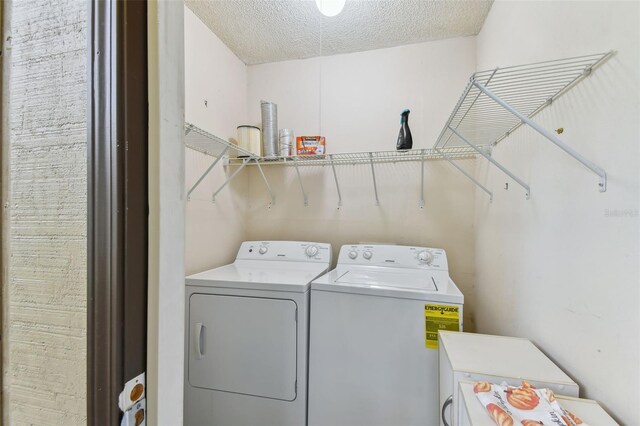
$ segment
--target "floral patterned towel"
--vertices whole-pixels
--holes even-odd
[[[474,387],[474,392],[498,426],[537,426],[541,425],[558,426],[589,426],[572,413],[563,409],[557,401],[551,389],[536,389],[528,383],[523,381],[521,387],[514,387],[498,385],[485,382],[477,382]]]

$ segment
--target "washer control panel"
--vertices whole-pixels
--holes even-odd
[[[325,243],[309,242],[287,241],[247,241],[242,243],[239,251],[236,260],[260,260],[314,262],[331,262],[331,245]]]
[[[361,244],[357,245],[345,245],[341,248],[338,260],[338,265],[366,265],[392,267],[443,270],[448,271],[448,266],[446,254],[443,249],[422,247],[391,245],[376,245]]]

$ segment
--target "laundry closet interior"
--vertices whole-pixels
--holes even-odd
[[[337,16],[324,16],[313,1],[186,1],[184,6],[185,154],[185,269],[187,277],[234,262],[243,242],[286,241],[331,245],[329,269],[335,268],[343,245],[402,246],[445,250],[450,278],[465,297],[461,319],[465,332],[528,338],[580,387],[580,397],[596,400],[620,423],[640,422],[632,401],[638,400],[639,319],[639,157],[640,9],[636,2],[370,1],[347,0]],[[290,129],[295,137],[323,136],[325,144],[320,155],[279,155],[269,158],[247,152],[240,139],[239,126],[263,128],[261,100],[277,104],[277,129]],[[402,111],[408,110],[413,144],[410,150],[396,150]]]

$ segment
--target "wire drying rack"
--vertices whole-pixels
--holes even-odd
[[[238,156],[242,156],[252,158],[259,158],[254,154],[239,147],[235,144],[229,142],[190,123],[185,123],[185,128],[184,145],[192,149],[211,156],[219,158],[224,156],[231,152],[236,152]]]
[[[531,119],[572,87],[588,76],[615,52],[610,52],[501,68],[478,72],[472,75],[468,83],[434,145],[434,149],[443,149],[464,146],[472,148],[482,155],[525,188],[528,197],[530,192],[528,185],[486,154],[486,151],[514,132],[521,125],[526,124],[555,144],[599,176],[599,188],[602,193],[606,190],[606,172],[584,157],[552,133],[544,129]],[[478,148],[485,148],[482,153]]]
[[[271,204],[275,204],[275,196],[259,163],[260,157],[204,130],[191,123],[185,123],[184,143],[187,147],[215,158],[211,164],[200,177],[191,187],[188,191],[187,198],[189,200],[192,193],[223,158],[228,158],[227,155],[231,152],[235,152],[237,156],[243,157],[240,161],[239,166],[213,194],[212,201],[215,202],[216,197],[239,173],[246,165],[253,163],[257,165],[271,198]]]
[[[308,206],[308,196],[298,167],[323,166],[331,166],[338,198],[338,208],[342,207],[342,196],[336,166],[365,164],[370,166],[376,205],[380,206],[375,164],[388,163],[421,162],[420,176],[421,182],[419,207],[423,209],[425,205],[424,192],[424,167],[425,161],[434,160],[445,160],[449,161],[468,178],[479,184],[471,175],[460,168],[457,164],[453,163],[453,159],[461,159],[474,158],[478,155],[471,147],[460,146],[441,149],[417,149],[402,151],[378,151],[351,153],[341,153],[311,156],[276,157],[271,159],[261,159],[251,164],[259,165],[285,165],[295,167],[297,177],[304,201],[304,206]],[[237,164],[240,160],[236,159],[231,162]]]
[[[425,149],[415,149],[403,151],[379,151],[348,153],[340,153],[321,155],[307,155],[269,158],[263,158],[259,159],[258,163],[264,166],[276,165],[301,166],[355,165],[359,164],[380,163],[392,163],[413,162],[427,160],[443,160],[443,154],[455,159],[474,158],[478,155],[473,149],[467,146],[458,146],[437,150],[433,148]],[[230,159],[231,164],[240,164],[242,161],[241,157],[236,159]]]
[[[374,164],[383,163],[422,162],[421,172],[420,207],[424,208],[424,163],[430,160],[446,160],[466,177],[492,198],[493,193],[455,161],[482,156],[524,188],[528,200],[530,193],[529,185],[510,171],[491,156],[491,149],[523,124],[527,125],[599,176],[598,187],[602,193],[606,190],[606,172],[587,159],[553,133],[541,127],[532,118],[573,86],[588,76],[615,52],[610,52],[494,69],[474,73],[470,79],[435,143],[432,148],[403,151],[387,151],[329,154],[317,156],[303,156],[262,158],[203,130],[192,124],[185,123],[185,146],[215,157],[214,161],[188,192],[189,196],[221,159],[235,150],[236,154],[227,160],[229,164],[237,167],[213,195],[214,202],[217,194],[248,165],[257,167],[271,197],[271,205],[275,203],[275,197],[261,166],[294,166],[306,207],[309,200],[298,168],[312,166],[331,166],[338,198],[338,207],[342,206],[342,198],[336,166],[364,164],[370,166],[376,205],[380,205]]]
[[[450,127],[474,140],[477,146],[495,145],[524,123],[484,93],[478,85],[482,86],[527,117],[531,118],[588,75],[611,56],[613,52],[604,53],[523,65],[500,68],[477,72],[471,76],[470,80],[435,144],[434,147],[467,146],[453,132]]]

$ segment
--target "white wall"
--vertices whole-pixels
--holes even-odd
[[[205,25],[192,11],[184,6],[185,41],[185,117],[186,121],[227,140],[236,138],[236,126],[247,123],[247,68]],[[240,173],[230,185],[219,194],[216,203],[212,203],[212,195],[218,187],[224,183],[225,176],[233,172],[219,163],[192,194],[187,204],[186,239],[186,273],[191,274],[227,263],[233,259],[241,242],[245,239],[247,194],[249,181],[247,173]],[[187,148],[185,157],[186,185],[188,191],[213,161],[212,157]]]
[[[153,425],[181,426],[183,420],[184,311],[185,201],[184,149],[182,142],[184,131],[184,27],[182,3],[173,1],[150,1],[148,11],[148,26],[149,48],[148,56],[149,78],[149,267],[148,290],[147,383],[147,404],[148,424]]]
[[[327,137],[327,148],[330,153],[360,151],[394,150],[399,127],[400,111],[411,108],[410,122],[415,148],[431,148],[468,78],[475,70],[475,39],[471,37],[432,42],[351,54],[248,66],[248,102],[250,122],[260,123],[260,100],[265,99],[278,103],[279,128],[292,128],[296,135],[323,135]],[[370,167],[366,165],[336,167],[343,197],[343,208],[337,209],[337,196],[331,168],[300,168],[310,205],[305,208],[294,168],[264,166],[265,171],[277,197],[275,206],[267,210],[269,198],[257,170],[251,169],[248,226],[250,239],[280,239],[320,241],[332,243],[336,255],[341,245],[356,242],[373,242],[442,247],[447,250],[452,276],[465,294],[470,308],[465,311],[465,326],[472,330],[474,243],[473,216],[473,184],[445,162],[428,162],[425,166],[425,185],[426,207],[420,210],[420,168],[418,163],[376,165],[380,207],[375,206]],[[462,164],[473,172],[474,162],[466,160]]]
[[[532,198],[528,202],[519,188],[498,192],[490,205],[484,193],[478,192],[476,206],[476,258],[477,288],[476,321],[480,332],[529,337],[581,385],[582,395],[599,400],[623,424],[640,424],[639,286],[639,209],[640,132],[638,127],[640,82],[640,4],[636,2],[495,2],[478,40],[478,69],[615,50],[617,54],[589,77],[537,116],[536,120],[549,129],[565,127],[561,138],[607,171],[609,179],[606,193],[598,193],[597,177],[548,141],[528,129],[522,128],[495,148],[494,156],[531,185]],[[505,178],[495,169],[479,162],[478,176],[496,190],[504,186]]]
[[[86,423],[86,377],[87,355],[86,322],[87,287],[87,69],[87,3],[73,0],[27,2],[4,2],[3,65],[3,163],[5,182],[3,193],[3,275],[2,284],[3,314],[2,346],[3,424],[77,425]]]
[[[213,128],[216,117],[200,122],[204,128],[231,137],[241,121],[260,124],[260,98],[278,103],[280,128],[292,128],[296,134],[325,134],[329,152],[394,149],[401,109],[412,109],[410,121],[416,148],[431,147],[470,74],[477,70],[616,49],[618,53],[610,61],[535,118],[549,129],[565,127],[563,138],[609,172],[609,189],[600,195],[596,177],[564,153],[524,127],[494,150],[494,155],[532,185],[532,198],[527,201],[517,187],[503,192],[505,178],[483,161],[462,163],[496,191],[493,204],[445,162],[430,162],[426,168],[426,209],[419,210],[419,166],[414,164],[376,166],[381,206],[375,207],[369,167],[344,165],[337,168],[345,205],[337,211],[335,186],[329,169],[301,168],[310,203],[305,209],[293,168],[264,167],[277,196],[276,206],[267,209],[268,197],[256,169],[251,169],[248,180],[225,192],[234,202],[207,205],[219,174],[199,193],[201,213],[190,209],[188,221],[200,214],[192,241],[207,233],[197,244],[188,244],[187,257],[194,257],[192,272],[232,259],[240,239],[305,239],[331,242],[337,251],[342,243],[364,240],[445,247],[449,255],[452,276],[466,295],[466,329],[531,338],[582,386],[584,396],[596,398],[623,423],[638,424],[639,295],[638,152],[639,32],[638,3],[588,2],[496,2],[479,37],[454,39],[353,54],[250,66],[246,75],[246,117],[239,113]],[[188,102],[202,108],[202,92],[219,84],[217,79],[198,87]],[[225,59],[218,66],[242,69],[219,44],[210,49]],[[223,78],[236,93],[244,93],[234,70]],[[192,253],[207,247],[207,241],[221,245],[210,252]],[[220,92],[226,105],[230,94]],[[247,206],[242,206],[248,184]]]

